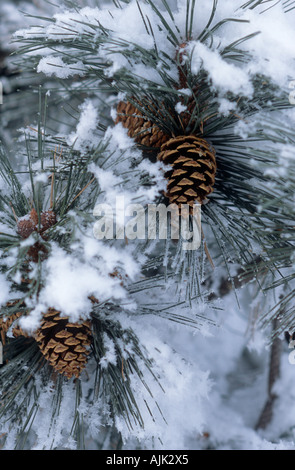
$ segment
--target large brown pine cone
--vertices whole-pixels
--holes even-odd
[[[128,135],[133,138],[134,138],[137,143],[146,147],[160,148],[163,143],[169,140],[170,136],[167,135],[154,124],[149,120],[143,117],[142,113],[133,105],[129,102],[126,103],[121,101],[118,105],[117,110],[117,117],[115,123],[121,122],[124,127],[128,129]]]
[[[216,166],[215,149],[204,139],[190,135],[188,136],[180,136],[171,139],[162,145],[160,153],[158,155],[158,160],[173,167],[165,172],[165,176],[167,179],[167,190],[165,194],[171,204],[173,203],[180,207],[182,203],[193,207],[195,202],[202,203],[213,190],[213,186],[215,181]]]
[[[170,139],[171,135],[166,134],[156,125],[146,118],[144,118],[141,112],[133,105],[129,102],[119,102],[117,109],[117,117],[114,124],[121,122],[123,126],[127,129],[129,137],[134,138],[135,142],[145,147],[160,149],[162,145]],[[181,99],[181,103],[187,108],[183,111],[177,114],[176,110],[170,110],[170,114],[176,124],[183,133],[189,133],[194,127],[194,123],[195,119],[193,114],[196,104],[194,96],[190,96],[188,100]]]
[[[43,319],[40,327],[36,333],[35,338],[39,345],[40,350],[44,356],[55,370],[69,378],[73,376],[78,378],[86,364],[92,337],[91,330],[91,325],[89,321],[77,322],[73,323],[69,321],[69,317],[61,316],[61,312],[51,308],[43,315]]]

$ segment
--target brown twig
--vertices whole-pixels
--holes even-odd
[[[256,424],[255,430],[264,429],[270,424],[273,416],[273,406],[277,396],[273,391],[273,387],[279,377],[280,373],[281,342],[281,340],[277,337],[275,337],[272,344],[271,349],[269,369],[268,384],[267,392],[268,394],[266,402],[264,407]],[[276,331],[278,326],[278,319],[273,320],[273,331]]]
[[[87,188],[88,187],[92,184],[95,179],[96,178],[92,178],[79,193],[76,195],[68,206],[69,208],[73,203]]]
[[[204,241],[204,249],[207,257],[211,265],[212,269],[215,269],[215,265],[214,264],[211,256],[209,251],[205,240],[205,236],[202,227],[201,229],[202,237]]]
[[[10,201],[10,203],[11,209],[13,214],[16,221],[17,223],[18,221],[18,219],[16,215],[15,211],[11,203]]]

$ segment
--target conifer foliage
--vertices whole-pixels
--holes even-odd
[[[0,369],[0,444],[3,449],[95,449],[144,448],[236,448],[242,438],[241,448],[271,446],[279,440],[291,447],[294,423],[284,418],[282,426],[274,425],[266,445],[255,426],[261,410],[254,408],[242,431],[236,409],[236,391],[249,368],[252,346],[277,345],[285,334],[290,339],[295,331],[294,216],[295,163],[294,154],[294,106],[292,91],[295,63],[290,44],[294,44],[294,2],[253,0],[238,5],[228,0],[102,0],[64,0],[59,6],[45,0],[33,4],[24,0],[18,13],[18,2],[3,2],[3,15],[12,20],[0,45],[4,91],[0,153],[0,331],[4,357]],[[182,205],[188,205],[188,227],[194,227],[194,206],[200,206],[199,247],[189,250],[183,233],[176,239],[168,226],[164,237],[152,237],[144,222],[152,205],[166,209],[176,204],[179,219]],[[244,385],[253,395],[252,382],[261,391],[263,387],[256,376]],[[232,395],[225,384],[233,375],[236,379]],[[125,217],[137,216],[124,225],[121,211],[129,207]],[[224,421],[232,418],[227,436],[222,432]],[[273,407],[280,399],[269,390]],[[116,229],[108,221],[116,214]]]

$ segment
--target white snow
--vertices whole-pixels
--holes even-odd
[[[268,332],[261,332],[256,324],[257,317],[273,305],[274,299],[263,295],[255,296],[254,288],[248,286],[238,292],[239,307],[232,292],[210,307],[201,299],[194,299],[190,308],[183,303],[174,310],[195,320],[198,314],[216,320],[217,326],[200,325],[198,330],[169,321],[163,316],[143,315],[140,309],[148,305],[155,308],[182,300],[187,290],[187,278],[179,282],[159,280],[159,287],[150,286],[132,296],[119,277],[109,275],[117,269],[132,283],[143,279],[142,268],[154,248],[157,256],[164,254],[158,246],[150,246],[145,253],[139,245],[109,244],[95,238],[95,226],[80,226],[66,252],[57,242],[51,242],[52,252],[42,264],[42,283],[37,296],[26,299],[32,313],[20,320],[21,327],[32,333],[39,327],[42,314],[49,308],[55,308],[74,321],[89,317],[93,306],[89,296],[94,296],[101,304],[109,300],[117,306],[119,312],[111,316],[124,328],[132,328],[152,362],[153,377],[143,366],[145,385],[136,374],[131,375],[131,384],[145,424],[144,429],[136,424],[131,430],[122,417],[116,416],[115,425],[124,438],[123,448],[193,449],[295,449],[294,368],[288,361],[288,351],[283,349],[280,378],[275,387],[279,397],[275,404],[273,421],[266,432],[255,432],[255,425],[266,400],[269,353]],[[187,50],[192,56],[192,71],[196,74],[203,68],[208,72],[213,88],[218,94],[219,112],[226,115],[234,111],[236,104],[226,98],[226,94],[251,97],[253,93],[252,80],[256,73],[265,74],[284,90],[295,76],[295,51],[294,12],[283,14],[282,2],[260,15],[261,9],[241,9],[231,0],[219,0],[212,27],[225,18],[239,20],[226,23],[216,30],[210,47],[210,38],[204,43],[198,39],[211,14],[212,2],[198,0],[194,14],[194,36],[187,46]],[[131,61],[120,53],[122,40],[130,50],[136,52],[135,43],[147,52],[153,50],[155,41],[161,57],[165,54],[174,59],[175,51],[157,15],[147,3],[132,0],[120,10],[110,2],[94,8],[89,6],[76,11],[60,8],[53,16],[55,21],[16,32],[16,38],[42,37],[44,41],[54,39],[59,42],[54,51],[48,47],[29,53],[38,57],[37,72],[61,79],[86,75],[89,70],[86,57],[79,57],[76,51],[66,55],[62,40],[79,39],[86,35],[97,59],[106,61],[104,72],[110,78],[122,69],[141,78],[142,82],[150,80],[163,85],[160,72],[166,68],[161,61],[152,68],[134,57]],[[105,160],[88,166],[98,183],[101,191],[97,203],[109,204],[115,209],[118,198],[123,201],[123,209],[132,202],[151,203],[166,186],[159,162],[151,164],[142,154],[121,124],[108,127],[103,137],[97,130],[101,120],[99,101],[88,97],[78,109],[80,115],[75,127],[66,137],[66,143],[82,153],[97,146],[101,140],[108,145]],[[35,438],[32,448],[39,449],[57,447],[73,449],[77,446],[69,431],[75,419],[76,390],[70,382],[64,388],[59,412],[50,423],[54,393],[50,383],[40,394],[38,411],[32,428]],[[88,446],[95,445],[106,424],[113,425],[108,402],[101,397],[90,407],[85,397],[94,387],[94,366],[90,362],[87,378],[81,382],[83,392],[78,411],[87,424]],[[294,166],[294,145],[282,144],[272,148],[272,160],[264,170],[264,176],[287,178]],[[186,23],[187,0],[175,0],[171,6],[180,34],[166,11],[162,16],[173,29],[179,40],[183,42]],[[237,46],[253,55],[249,62],[239,63],[222,56],[222,50],[232,42],[255,32],[260,33]],[[105,354],[99,362],[104,371],[118,360],[113,339],[104,332],[103,338]],[[261,123],[259,114],[256,122],[239,121],[234,130],[240,137],[249,138]],[[11,286],[4,272],[0,272],[0,303],[4,304],[12,297]],[[1,432],[8,432],[7,448],[14,448],[17,431],[1,423]],[[110,44],[99,44],[100,32],[97,28],[99,23],[109,30]],[[35,183],[46,184],[49,172],[40,173],[40,166],[35,165]],[[3,262],[4,269],[16,262],[17,249],[12,248]],[[293,131],[295,119],[295,110],[289,110],[281,116]],[[121,339],[122,363],[134,350]],[[219,284],[223,270],[216,268],[212,275],[213,291]],[[143,173],[155,183],[150,187],[143,187],[139,182]],[[25,194],[31,199],[31,183],[28,178],[21,186]],[[170,77],[177,78],[177,68],[171,61]],[[174,108],[180,113],[187,109],[179,100]],[[2,220],[0,232],[13,233]],[[36,240],[28,237],[21,246],[28,246]],[[209,235],[210,250],[215,253],[216,246]],[[248,165],[260,165],[253,156]],[[20,280],[20,271],[13,278],[17,284]],[[28,135],[36,137],[36,132],[28,128]],[[0,181],[1,190],[5,193],[7,186]],[[181,267],[174,258],[175,272]],[[66,227],[60,227],[60,234],[66,234]],[[179,90],[189,95],[191,90]],[[76,218],[75,211],[68,216]],[[171,261],[168,251],[166,261]]]
[[[80,118],[78,122],[76,127],[76,131],[70,134],[67,139],[67,143],[71,146],[78,150],[84,149],[86,145],[93,146],[98,142],[98,138],[95,134],[99,121],[99,116],[98,111],[95,107],[91,100],[86,100],[80,107]]]
[[[187,110],[187,106],[184,105],[180,102],[179,102],[175,105],[175,109],[180,115],[180,113],[185,111]]]
[[[254,10],[238,8],[232,1],[224,0],[218,3],[212,27],[225,18],[231,18],[239,21],[230,21],[222,25],[214,34],[213,45],[211,49],[193,38],[187,49],[193,51],[193,69],[196,73],[201,65],[209,72],[215,86],[220,90],[249,95],[253,92],[250,79],[256,72],[267,75],[283,88],[294,74],[294,52],[295,34],[293,26],[294,11],[285,15],[281,1],[260,15],[260,8]],[[136,44],[146,50],[153,49],[155,39],[158,49],[168,54],[173,54],[173,48],[161,28],[153,27],[152,34],[143,18],[148,18],[153,26],[160,22],[150,5],[142,4],[139,9],[137,1],[133,0],[122,9],[108,5],[97,8],[86,7],[76,12],[70,11],[60,12],[54,15],[55,22],[41,28],[39,33],[47,37],[61,40],[86,33],[93,35],[93,41],[100,32],[94,34],[91,25],[95,27],[100,22],[110,33],[113,39],[131,44]],[[136,75],[162,83],[157,70],[147,66],[135,60],[131,63],[119,51],[121,46],[114,43],[110,49],[108,45],[99,46],[99,57],[107,59],[109,64],[105,70],[106,75],[111,76],[121,68],[125,68]],[[50,76],[54,74],[63,79],[75,74],[82,75],[87,69],[87,65],[83,64],[83,60],[66,65],[62,55],[46,55],[39,61],[38,70]],[[240,48],[252,54],[252,60],[242,66],[224,59],[219,55],[219,50],[233,42],[254,33],[260,33],[239,45]],[[211,14],[212,3],[204,0],[196,4],[194,15],[195,36],[201,33]],[[185,28],[186,1],[179,0],[174,11],[175,22],[182,32]],[[18,37],[30,37],[37,35],[36,28],[30,30],[17,32]],[[170,26],[174,27],[168,13],[163,10],[162,15]],[[178,72],[172,68],[169,74],[174,75]]]
[[[0,304],[3,305],[10,299],[10,284],[7,279],[5,275],[6,274],[0,273]]]
[[[103,345],[106,350],[106,351],[105,355],[101,358],[100,363],[101,367],[103,368],[107,368],[107,367],[110,363],[115,365],[117,360],[117,356],[116,355],[114,342],[112,340],[105,332],[103,335]]]
[[[63,61],[62,57],[56,57],[52,55],[48,56],[42,58],[39,63],[37,68],[37,72],[40,73],[42,72],[49,76],[55,75],[57,77],[63,79],[69,78],[71,76],[76,75],[83,76],[85,69],[84,64],[80,61],[75,63],[67,64]]]
[[[224,91],[230,91],[235,94],[239,94],[251,97],[253,90],[248,73],[241,68],[227,62],[220,56],[219,52],[211,49],[201,42],[193,42],[189,43],[192,50],[192,70],[196,75],[202,66],[209,74],[215,87]]]
[[[67,253],[59,247],[55,247],[50,257],[44,262],[45,266],[46,284],[39,293],[37,307],[34,299],[32,303],[34,307],[28,316],[21,318],[20,324],[25,330],[34,331],[39,327],[42,314],[49,308],[55,308],[75,322],[88,317],[92,309],[92,303],[89,297],[94,296],[101,304],[109,299],[126,299],[126,290],[121,286],[120,279],[109,276],[118,266],[122,266],[128,276],[132,279],[138,271],[138,267],[128,252],[122,254],[114,248],[105,245],[101,242],[90,237],[81,237],[84,243],[77,243],[76,252],[80,256],[75,256]],[[75,244],[73,248],[75,254]]]

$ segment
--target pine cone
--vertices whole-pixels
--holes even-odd
[[[2,317],[0,320],[0,326],[1,340],[4,345],[5,343],[5,338],[8,331],[11,326],[22,314],[21,312],[16,312],[10,316],[5,318]],[[17,336],[19,336],[18,333]]]
[[[38,226],[38,215],[35,209],[32,209],[29,214],[26,215],[18,220],[17,225],[17,231],[20,236],[24,239],[28,238],[33,232],[37,230]]]
[[[61,316],[61,312],[51,308],[43,315],[43,320],[40,327],[36,333],[35,338],[39,345],[40,350],[44,356],[55,370],[69,378],[73,376],[78,378],[87,361],[87,356],[89,353],[89,346],[91,342],[91,338],[90,321],[85,321],[78,323],[71,323],[68,317]]]
[[[38,227],[38,216],[37,211],[33,208],[30,213],[20,218],[17,223],[17,231],[20,236],[24,239],[28,238],[34,231],[38,231],[42,237],[44,237],[43,233],[52,226],[56,223],[56,214],[50,209],[46,211],[42,211],[40,215],[40,230]]]
[[[141,112],[134,106],[130,103],[120,102],[117,109],[117,116],[115,124],[121,122],[124,127],[128,129],[128,135],[136,140],[135,142],[146,147],[152,147],[150,148],[160,149],[163,144],[168,141],[171,137],[163,132],[154,124],[149,120],[143,118]],[[194,119],[190,119],[196,107],[196,102],[194,96],[192,96],[186,101],[183,97],[180,101],[187,109],[179,113],[175,111],[171,110],[170,113],[173,119],[184,134],[192,132],[194,125]]]
[[[23,315],[23,311],[17,311],[10,315],[3,317],[0,318],[0,328],[1,340],[4,345],[5,343],[5,337],[9,329],[13,326],[12,330],[13,337],[17,337],[22,336],[27,337],[29,336],[26,332],[21,329],[17,322],[18,319]],[[19,300],[18,300],[11,302],[6,303],[6,307],[12,307],[18,303],[19,303]],[[26,305],[22,302],[19,307]],[[15,324],[13,327],[14,322]]]
[[[37,241],[37,242],[32,245],[28,250],[27,255],[29,260],[35,263],[38,263],[39,259],[43,260],[47,258],[48,252],[47,248],[41,243]]]
[[[19,219],[17,223],[17,233],[24,239],[28,238],[33,232],[38,232],[43,240],[47,239],[45,232],[57,222],[56,215],[51,209],[46,211],[42,211],[40,215],[40,228],[38,221],[38,215],[34,207],[30,212],[30,213]],[[45,246],[38,241],[28,249],[27,255],[30,260],[37,263],[40,257],[42,259],[46,258],[48,252]]]
[[[114,124],[121,122],[124,127],[128,129],[128,135],[136,140],[137,143],[147,147],[159,148],[172,137],[166,134],[154,123],[149,119],[144,117],[141,111],[129,102],[120,101],[117,107],[117,117]],[[177,124],[184,134],[192,132],[194,126],[191,118],[196,106],[194,95],[188,98],[182,96],[179,98],[181,104],[185,105],[187,109],[183,112],[177,113],[175,109],[166,110],[171,116],[172,120]],[[177,47],[175,58],[180,64],[178,67],[178,84],[174,87],[178,90],[189,87],[187,79],[188,71],[186,63],[187,54],[186,50],[187,42],[183,42]],[[197,87],[194,87],[194,93],[197,94]],[[159,117],[161,117],[161,111],[159,110]],[[165,115],[161,118],[165,121]]]
[[[115,124],[121,122],[124,127],[128,129],[128,135],[133,138],[134,138],[137,143],[147,147],[160,148],[163,143],[171,138],[162,131],[154,124],[149,120],[143,117],[143,114],[133,105],[129,102],[126,103],[121,101],[118,105],[117,110],[117,116]]]
[[[41,236],[43,236],[44,238],[43,232],[44,232],[51,227],[56,224],[57,220],[56,215],[50,208],[49,210],[41,212],[40,220],[41,224],[40,231]]]
[[[192,207],[196,201],[202,203],[209,194],[213,191],[213,187],[215,180],[216,166],[215,151],[211,145],[204,139],[192,135],[188,136],[180,136],[171,139],[162,145],[160,153],[158,155],[158,160],[172,167],[172,169],[165,172],[165,177],[168,179],[167,190],[165,194],[171,204],[176,203],[179,208],[181,204],[187,204]]]

